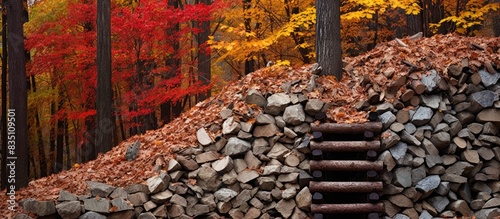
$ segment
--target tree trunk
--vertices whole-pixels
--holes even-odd
[[[202,86],[208,86],[211,81],[211,56],[206,44],[208,40],[210,33],[210,21],[203,21],[201,25],[202,32],[198,34],[198,80]],[[200,93],[198,97],[198,101],[203,101],[211,96],[211,89],[209,89]],[[202,0],[201,2],[207,5],[211,5],[211,0]]]
[[[174,36],[173,45],[173,52],[166,61],[166,66],[171,68],[163,75],[163,79],[167,80],[175,77],[180,69],[181,61],[177,56],[178,52],[180,48],[180,43],[176,36],[180,32],[180,27],[179,23],[175,23],[174,28],[170,28],[166,30],[168,36]],[[160,117],[162,124],[166,124],[170,122],[173,116],[172,112],[172,108],[173,102],[170,100],[160,105]],[[181,6],[179,0],[168,0],[168,5],[177,9]]]
[[[243,11],[244,21],[245,31],[246,33],[250,33],[252,31],[251,22],[251,17],[248,13],[248,10],[251,9],[252,5],[252,0],[243,0]],[[248,74],[255,71],[255,64],[252,56],[254,55],[252,54],[250,54],[246,57],[245,62],[245,74]]]
[[[2,128],[1,127],[2,133],[1,132],[2,139],[2,155],[7,154],[7,99],[7,54],[8,56],[7,49],[7,37],[6,32],[7,34],[6,21],[6,15],[2,13],[2,27],[2,80],[1,78],[2,83],[1,87],[2,97],[2,114],[1,118]],[[0,189],[5,189],[7,184],[7,166],[5,165],[7,161],[7,156],[2,156],[1,161],[1,174],[0,179],[1,177]]]
[[[66,150],[66,168],[68,171],[71,167],[71,158],[70,149],[69,138],[69,134],[68,119],[66,118],[64,122],[64,139]]]
[[[10,4],[7,9],[8,37],[7,41],[9,61],[8,66],[11,73],[9,78],[10,104],[11,114],[8,119],[15,118],[15,145],[15,149],[8,152],[7,162],[18,164],[11,167],[15,172],[15,178],[9,178],[8,183],[15,186],[16,190],[28,185],[29,177],[29,165],[22,164],[29,164],[28,136],[27,123],[27,85],[25,61],[25,54],[23,32],[23,20],[26,20],[24,13],[22,1],[9,1]]]
[[[34,106],[36,107],[34,111],[35,121],[35,127],[37,135],[37,143],[38,157],[39,163],[38,161],[40,172],[40,177],[44,177],[47,176],[47,163],[43,141],[43,137],[40,120],[39,114],[38,107]],[[31,84],[31,86],[33,93],[37,92],[36,82],[36,78],[32,74],[31,79],[32,86]]]
[[[317,25],[316,32],[316,49],[317,61],[323,69],[322,72],[323,75],[333,75],[340,81],[342,77],[342,64],[340,32],[340,0],[316,0],[316,6],[317,10],[316,15],[316,21]]]
[[[58,118],[57,121],[57,127],[56,131],[57,135],[56,140],[56,157],[54,167],[54,173],[58,173],[62,171],[64,165],[63,164],[63,160],[64,140],[64,119],[62,118]],[[63,110],[64,101],[61,90],[59,90],[58,111]]]
[[[295,28],[295,31],[291,33],[292,38],[294,41],[302,58],[302,61],[307,64],[311,63],[311,59],[308,55],[312,52],[311,51],[309,47],[305,47],[305,48],[298,45],[302,45],[305,41],[304,37],[300,36],[294,32],[299,32],[299,28]],[[285,8],[288,18],[291,19],[292,15],[297,14],[300,12],[298,7],[296,7],[290,8],[288,4],[289,4],[289,0],[285,0],[284,2],[285,4]]]
[[[104,153],[110,150],[112,146],[112,137],[113,125],[111,117],[112,115],[112,99],[111,68],[111,39],[110,8],[110,0],[98,0],[97,11],[97,99],[96,103],[97,121],[96,144],[96,153]]]

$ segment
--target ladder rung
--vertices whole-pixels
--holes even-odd
[[[309,188],[311,192],[321,192],[325,193],[332,192],[339,192],[346,193],[350,192],[355,193],[362,193],[381,192],[383,189],[383,182],[329,182],[321,181],[317,182],[312,180],[309,184]]]

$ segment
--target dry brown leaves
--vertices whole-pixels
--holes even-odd
[[[310,65],[296,68],[273,66],[250,74],[241,80],[233,82],[224,88],[221,93],[197,105],[170,123],[157,130],[149,131],[143,135],[131,137],[97,159],[84,164],[76,165],[70,170],[29,182],[29,186],[18,191],[16,197],[18,201],[27,198],[35,198],[39,200],[56,200],[59,190],[64,189],[76,194],[84,194],[86,189],[86,181],[96,181],[118,186],[123,186],[135,183],[141,183],[155,174],[152,164],[157,160],[160,154],[166,161],[176,155],[172,152],[197,145],[196,130],[202,127],[208,127],[214,123],[221,125],[222,120],[218,112],[232,104],[237,118],[252,123],[252,117],[263,111],[258,106],[245,104],[243,99],[249,89],[257,89],[264,95],[272,93],[282,92],[282,84],[292,82],[291,92],[304,92],[310,98],[317,98],[328,102],[331,106],[327,113],[330,120],[342,123],[357,123],[366,121],[366,113],[355,111],[354,104],[359,101],[366,100],[367,96],[364,89],[360,84],[361,78],[366,74],[383,89],[399,76],[408,74],[410,68],[401,62],[405,60],[423,69],[433,68],[446,77],[446,67],[451,64],[458,63],[464,58],[469,58],[471,64],[477,68],[486,60],[500,66],[499,50],[500,46],[500,40],[493,38],[467,38],[450,35],[446,35],[412,41],[405,39],[401,40],[409,46],[403,48],[393,41],[382,44],[367,54],[356,57],[344,58],[347,64],[344,68],[346,73],[340,83],[333,77],[321,77],[316,80],[317,88],[310,93],[305,92],[308,83],[311,77]],[[141,143],[139,156],[133,161],[128,162],[123,158],[127,147],[137,140]],[[14,213],[7,210],[5,190],[0,197],[0,215],[11,215]],[[394,76],[388,78],[379,73],[387,70],[394,71]],[[472,42],[486,49],[479,50],[472,47]]]

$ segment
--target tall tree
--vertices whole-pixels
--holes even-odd
[[[317,0],[316,3],[316,53],[317,61],[323,69],[322,74],[335,76],[339,81],[342,77],[342,56],[340,34],[340,0]]]
[[[201,31],[198,35],[198,80],[202,86],[209,86],[211,78],[211,60],[210,51],[207,42],[209,38],[210,32],[210,20],[201,22]],[[211,93],[211,88],[206,91],[202,91],[199,95],[198,101],[202,101],[210,97]],[[206,5],[210,5],[212,0],[201,0],[200,2]]]
[[[250,35],[252,31],[252,19],[251,17],[250,10],[252,7],[252,0],[243,0],[243,12],[244,20],[245,34]],[[250,54],[246,57],[245,62],[245,74],[249,74],[255,70],[253,55],[254,57],[254,54]],[[249,38],[247,35],[247,40],[249,40]]]
[[[96,153],[109,151],[112,146],[112,133],[113,129],[112,116],[112,94],[113,96],[111,78],[112,73],[111,70],[111,27],[110,12],[111,14],[110,0],[98,0],[97,11],[97,95],[96,108],[97,114]]]
[[[8,63],[9,72],[11,73],[9,77],[9,92],[10,96],[9,103],[9,108],[15,111],[15,149],[13,153],[10,150],[7,154],[9,161],[9,157],[15,157],[15,183],[16,189],[27,186],[29,179],[29,160],[27,119],[27,84],[25,60],[25,55],[23,31],[23,24],[26,19],[23,7],[23,1],[9,1],[9,5],[7,8],[7,25],[8,23],[7,33],[8,37],[7,42],[9,60]]]
[[[2,37],[2,76],[1,81],[2,85],[2,116],[1,120],[2,126],[1,131],[2,129],[1,137],[2,135],[2,155],[8,154],[7,153],[7,95],[7,41],[6,14],[4,13],[5,7],[2,7]],[[1,183],[0,189],[6,188],[7,181],[6,176],[7,176],[6,172],[7,167],[5,164],[7,160],[7,156],[2,156],[1,165],[2,163],[1,172]]]

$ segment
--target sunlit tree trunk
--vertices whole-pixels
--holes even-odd
[[[316,6],[317,10],[316,15],[316,49],[317,61],[323,69],[322,74],[327,75],[334,75],[339,81],[342,77],[342,64],[340,32],[340,0],[316,0]]]

